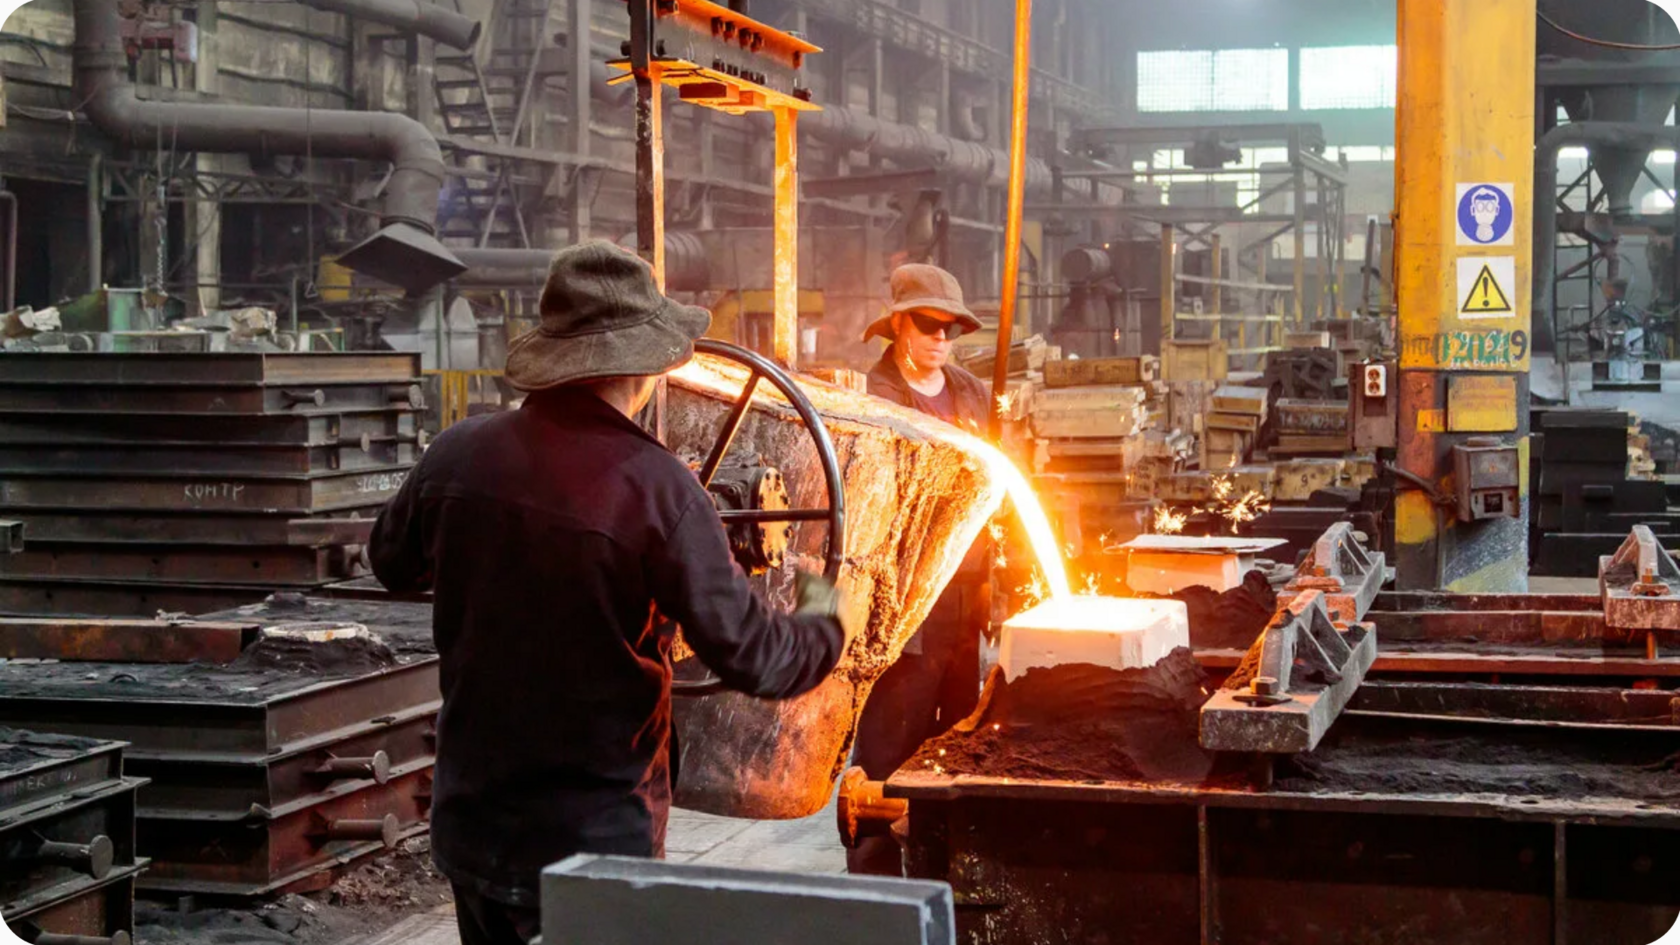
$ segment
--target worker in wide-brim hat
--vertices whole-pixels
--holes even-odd
[[[985,428],[989,417],[989,398],[985,384],[971,373],[949,361],[953,343],[956,337],[980,329],[981,322],[966,306],[960,286],[953,275],[934,265],[911,264],[898,267],[890,276],[891,303],[886,313],[867,327],[862,340],[878,337],[889,341],[889,347],[868,374],[868,392],[931,414],[976,433]]]
[[[858,724],[853,761],[873,780],[884,780],[907,762],[926,740],[944,732],[974,709],[980,688],[979,645],[990,619],[990,543],[984,536],[976,542],[897,662],[877,681],[866,702]],[[939,418],[977,435],[987,429],[990,405],[989,387],[973,374],[951,362],[952,342],[960,335],[980,329],[981,322],[966,306],[960,285],[952,274],[934,265],[912,264],[898,267],[889,279],[892,301],[886,313],[868,327],[863,338],[881,337],[890,344],[867,376],[868,392]],[[901,854],[893,837],[862,838],[848,853],[849,872],[896,875],[902,872]]]
[[[574,853],[661,856],[672,793],[671,648],[674,619],[700,660],[732,688],[760,697],[787,698],[813,689],[833,670],[846,642],[835,593],[821,578],[801,576],[797,611],[778,614],[756,596],[735,559],[711,498],[688,467],[631,419],[648,403],[659,376],[690,361],[710,313],[664,297],[643,260],[603,240],[558,251],[541,296],[541,325],[511,344],[505,374],[514,387],[530,392],[519,410],[468,418],[439,435],[376,524],[369,551],[376,576],[395,592],[431,589],[442,690],[431,813],[432,857],[453,885],[462,943],[525,943],[538,933],[539,870]]]

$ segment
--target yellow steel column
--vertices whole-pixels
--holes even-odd
[[[799,285],[798,268],[799,244],[797,174],[797,110],[777,106],[774,110],[775,129],[773,268],[773,354],[775,359],[790,370],[796,368],[799,347],[798,292]]]
[[[1526,450],[1530,322],[1531,227],[1533,195],[1535,0],[1398,0],[1399,79],[1395,208],[1400,359],[1397,467],[1435,486],[1438,496],[1454,494],[1452,446],[1475,434],[1518,445],[1521,462],[1521,516],[1463,524],[1422,490],[1401,480],[1394,526],[1399,587],[1445,586],[1457,591],[1523,591],[1527,587]],[[1496,229],[1464,224],[1467,193],[1481,189],[1506,194],[1507,208]],[[1466,294],[1485,265],[1501,283],[1502,301],[1470,301]],[[1449,389],[1460,391],[1454,412],[1449,410]]]

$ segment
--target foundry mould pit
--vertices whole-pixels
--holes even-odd
[[[873,683],[899,656],[1003,498],[1003,487],[978,456],[957,445],[965,434],[944,423],[886,401],[801,377],[799,384],[823,418],[835,447],[844,483],[846,522],[843,562],[839,578],[856,636],[836,672],[810,694],[777,703],[730,693],[677,701],[676,714],[681,760],[676,799],[680,806],[734,816],[783,819],[807,816],[824,808],[850,751],[856,721]],[[813,441],[790,406],[761,386],[724,463],[764,461],[782,470],[793,508],[824,507],[829,503]],[[705,457],[747,372],[733,364],[703,357],[698,369],[672,375],[665,441],[680,457]],[[827,528],[820,523],[802,523],[794,531],[786,558],[790,567],[753,579],[755,586],[780,610],[792,609],[792,565],[820,572]],[[678,677],[700,674],[691,660],[678,663]]]

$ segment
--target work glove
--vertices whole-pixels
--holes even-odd
[[[846,646],[850,645],[853,635],[853,630],[844,614],[840,591],[836,585],[823,576],[799,569],[795,572],[796,595],[796,606],[793,612],[797,615],[814,615],[831,617],[839,623],[843,631]]]

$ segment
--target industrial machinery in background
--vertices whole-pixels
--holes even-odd
[[[1537,123],[1534,235],[1535,336],[1539,351],[1556,351],[1560,363],[1590,361],[1587,379],[1594,389],[1644,383],[1656,360],[1673,356],[1674,319],[1680,300],[1675,283],[1677,252],[1674,235],[1680,216],[1671,199],[1655,213],[1636,203],[1636,194],[1673,191],[1676,183],[1673,166],[1664,182],[1651,167],[1651,152],[1680,144],[1668,119],[1680,88],[1680,54],[1673,45],[1680,36],[1672,19],[1649,3],[1624,0],[1589,7],[1564,0],[1540,0],[1537,73],[1540,107]],[[1588,159],[1580,173],[1568,181],[1559,181],[1559,163],[1565,149],[1583,149]],[[1644,242],[1644,259],[1637,260],[1630,241]],[[1637,298],[1628,296],[1637,279]]]

